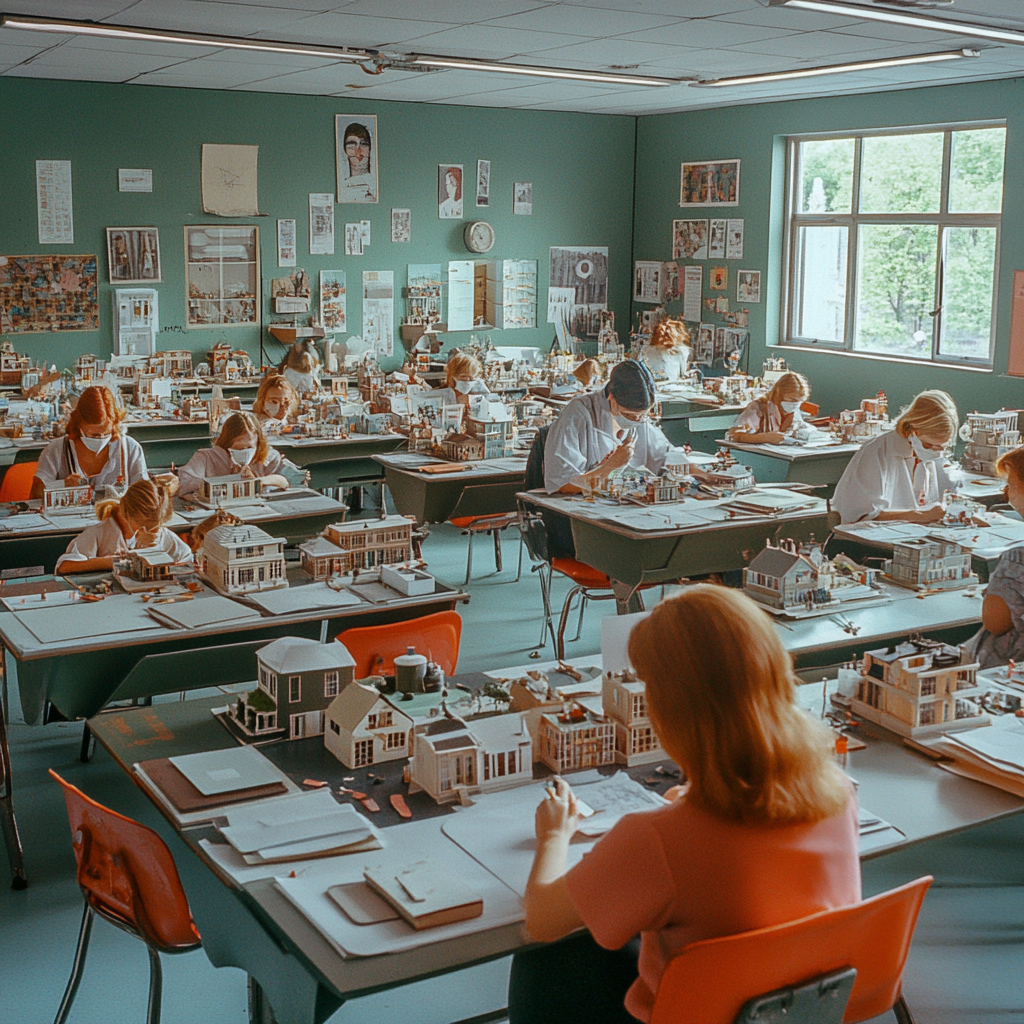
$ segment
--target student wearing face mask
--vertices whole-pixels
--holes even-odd
[[[235,412],[226,419],[212,448],[197,451],[185,466],[180,469],[180,493],[184,496],[200,490],[203,479],[238,474],[246,478],[261,478],[265,484],[286,489],[289,485],[288,480],[280,473],[285,466],[297,471],[297,467],[268,444],[265,434],[256,416],[248,412]]]
[[[938,521],[945,514],[941,502],[945,491],[955,491],[960,474],[950,467],[946,450],[956,436],[959,415],[951,397],[943,391],[929,390],[919,394],[897,420],[894,429],[864,444],[851,460],[838,483],[831,503],[832,509],[839,512],[843,523],[851,523],[866,519],[895,520],[926,524]]]
[[[83,391],[68,421],[65,435],[50,442],[41,454],[31,490],[31,498],[42,498],[44,486],[62,482],[69,487],[89,483],[98,491],[110,487],[120,491],[139,480],[150,479],[144,454],[139,443],[123,431],[122,424],[125,414],[112,392],[107,387],[93,386]]]
[[[266,432],[277,432],[288,422],[298,409],[299,401],[298,396],[293,386],[285,376],[272,372],[267,375],[261,383],[252,410]]]
[[[780,377],[767,395],[750,402],[727,433],[728,439],[753,444],[778,444],[807,426],[803,421],[800,412],[800,406],[810,398],[810,385],[803,375],[793,372],[787,372]]]
[[[433,395],[443,394],[446,404],[459,404],[465,406],[469,405],[471,395],[480,394],[488,394],[489,390],[482,379],[483,367],[479,360],[473,356],[463,353],[453,353],[446,364],[446,386],[434,390]]]
[[[55,572],[72,573],[110,570],[115,560],[122,557],[130,550],[156,547],[167,552],[176,563],[192,563],[192,552],[184,542],[164,525],[172,515],[171,489],[150,480],[140,480],[131,485],[120,500],[100,501],[96,507],[97,523],[87,528],[73,540],[59,560]]]

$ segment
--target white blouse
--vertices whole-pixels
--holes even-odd
[[[73,563],[86,561],[97,558],[118,556],[136,548],[136,536],[125,538],[116,520],[111,516],[88,527],[72,541],[57,563],[55,572],[75,571]],[[162,526],[157,532],[156,540],[148,547],[157,547],[167,552],[178,563],[192,563],[192,551],[174,532]]]
[[[641,358],[648,366],[655,378],[663,377],[670,382],[680,381],[685,377],[690,356],[690,350],[686,348],[679,350],[670,350],[657,346],[645,345],[641,353]]]
[[[150,479],[143,450],[139,442],[126,434],[113,436],[106,448],[108,454],[106,462],[98,473],[88,478],[94,488],[118,484],[118,478],[123,476],[122,484],[126,487],[142,479]],[[46,484],[62,481],[73,473],[84,476],[79,464],[73,441],[65,436],[51,441],[41,453],[35,475]]]
[[[832,509],[839,512],[844,524],[877,517],[880,512],[894,510],[913,510],[940,504],[945,491],[955,490],[961,474],[946,461],[922,462],[917,460],[909,441],[893,430],[865,443],[850,461],[837,485],[831,504]]]
[[[555,493],[579,475],[593,469],[623,442],[616,435],[616,424],[612,417],[607,396],[600,390],[574,398],[560,414],[550,428],[544,452],[544,482],[547,493]],[[647,420],[635,426],[636,446],[630,465],[637,468],[645,467],[655,473],[660,471],[672,446],[660,429]]]
[[[234,463],[228,450],[217,446],[211,448],[198,450],[184,466],[178,471],[180,483],[179,494],[183,496],[199,491],[205,478],[239,474],[242,468]],[[273,474],[281,474],[283,465],[298,470],[293,464],[272,447],[268,447],[267,460],[261,463],[253,462],[249,464],[255,476],[261,477]]]

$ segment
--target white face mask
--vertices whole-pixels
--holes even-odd
[[[944,458],[945,454],[943,450],[934,450],[925,448],[917,435],[911,435],[908,439],[915,454],[919,461],[924,462],[932,462]]]
[[[631,420],[621,416],[613,415],[613,419],[618,427],[624,430],[635,430],[639,425],[638,421]]]
[[[471,393],[475,382],[471,381],[456,380],[454,383],[454,388],[458,393],[465,394]]]
[[[274,401],[266,401],[264,404],[264,411],[269,417],[277,418],[281,408],[281,403]]]
[[[229,454],[234,464],[241,466],[249,465],[252,461],[256,453],[256,448],[246,448],[244,449],[229,449]]]
[[[99,453],[108,445],[111,439],[111,434],[95,437],[88,437],[81,434],[80,439],[85,447],[93,453]]]
[[[798,411],[802,403],[798,401],[793,402],[781,402],[780,406],[783,411],[788,414],[792,414]]]

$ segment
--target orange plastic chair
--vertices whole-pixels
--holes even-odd
[[[39,462],[31,462],[15,463],[8,467],[0,486],[0,503],[29,500],[31,488]]]
[[[86,902],[72,972],[54,1024],[65,1024],[81,980],[94,918],[97,914],[146,943],[150,962],[150,983],[147,1024],[159,1024],[161,1012],[162,972],[159,953],[186,953],[202,946],[170,850],[156,832],[99,804],[50,770],[49,774],[63,789],[78,867],[77,879]]]
[[[854,967],[856,975],[843,1018],[844,1024],[854,1024],[893,1010],[899,1024],[914,1024],[901,991],[902,976],[918,914],[932,877],[926,876],[854,905],[826,911],[789,923],[687,945],[669,964],[659,984],[650,1024],[674,1024],[685,1019],[706,1024],[734,1024],[745,1005],[753,999],[810,982],[841,969]]]
[[[339,633],[336,639],[346,647],[356,663],[355,674],[357,679],[376,674],[389,675],[394,673],[394,657],[405,654],[408,647],[415,647],[416,651],[439,665],[446,675],[454,674],[457,665],[462,627],[461,615],[453,611],[442,611],[415,619],[375,626],[350,628]]]
[[[501,543],[501,533],[518,522],[518,512],[484,515],[454,517],[448,521],[461,531],[463,536],[468,536],[468,545],[466,577],[463,585],[469,585],[473,562],[473,540],[475,535],[481,533],[492,536],[494,546],[495,572],[501,572],[503,568],[503,561]],[[519,561],[515,581],[519,582],[521,575],[523,542],[520,538]]]

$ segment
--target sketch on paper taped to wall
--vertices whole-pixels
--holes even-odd
[[[231,217],[258,216],[257,181],[258,146],[244,145],[203,144],[201,179],[203,213]]]
[[[550,247],[549,282],[550,289],[573,289],[574,297],[570,310],[569,330],[576,337],[596,337],[601,327],[601,313],[607,309],[608,263],[608,247]]]

